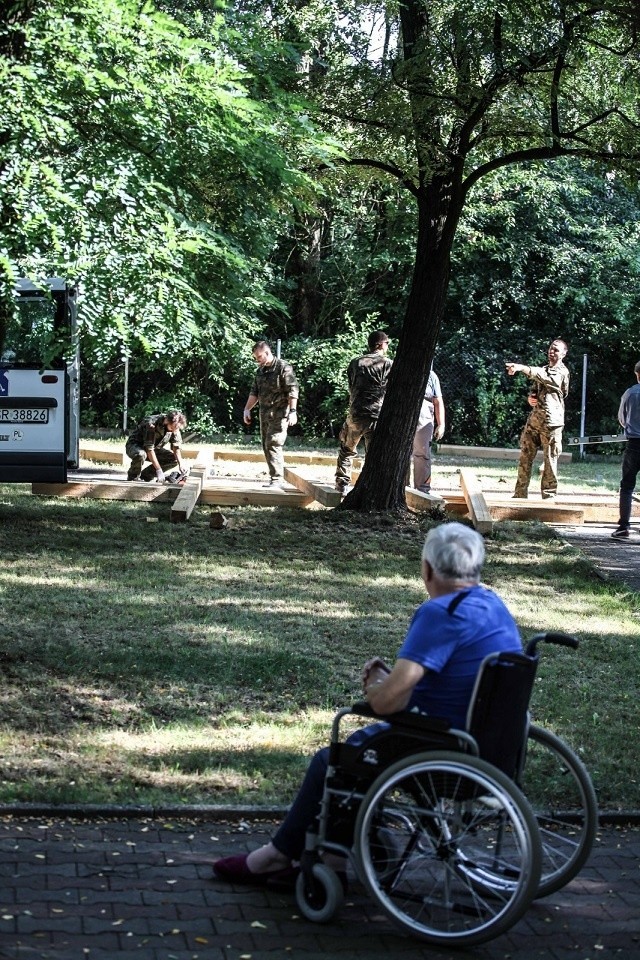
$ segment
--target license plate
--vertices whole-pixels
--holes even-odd
[[[47,424],[49,421],[49,408],[13,408],[9,407],[0,409],[0,424],[20,424],[24,425],[31,424]]]

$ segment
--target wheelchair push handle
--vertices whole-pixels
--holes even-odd
[[[528,642],[525,648],[526,656],[535,657],[538,643],[545,642],[577,649],[579,645],[579,640],[574,636],[560,632],[548,631],[550,632],[539,633],[533,636]]]

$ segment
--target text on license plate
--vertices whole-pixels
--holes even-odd
[[[48,408],[9,408],[0,408],[0,424],[47,424],[49,421],[49,412]]]

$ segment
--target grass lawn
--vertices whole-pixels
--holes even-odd
[[[283,803],[290,800],[312,750],[325,743],[333,710],[358,697],[360,664],[373,653],[392,659],[424,590],[419,577],[419,557],[429,518],[399,522],[384,516],[364,517],[336,511],[245,508],[225,509],[231,524],[224,530],[209,529],[209,508],[197,508],[188,524],[169,524],[168,505],[32,497],[28,485],[0,486],[0,600],[3,613],[0,646],[0,801],[159,803]],[[499,523],[488,545],[485,581],[500,592],[517,619],[525,639],[538,630],[559,629],[577,634],[583,641],[577,654],[557,648],[545,650],[533,699],[536,722],[555,730],[578,750],[591,771],[603,809],[638,807],[639,731],[637,704],[640,672],[640,602],[637,595],[598,580],[587,562],[540,523]],[[617,489],[619,463],[564,465],[562,490]],[[516,463],[484,462],[477,467],[496,483],[513,483]],[[439,484],[458,487],[458,464],[437,457]]]

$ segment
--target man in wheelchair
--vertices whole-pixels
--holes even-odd
[[[364,693],[374,713],[385,716],[404,710],[419,712],[448,721],[454,727],[464,729],[467,711],[480,665],[486,656],[498,652],[522,652],[521,640],[514,620],[502,600],[479,582],[485,553],[483,538],[469,526],[453,522],[440,525],[429,532],[423,547],[421,573],[429,598],[415,613],[392,668],[375,656],[364,665],[362,676]],[[306,833],[318,816],[328,764],[329,748],[324,748],[313,757],[295,801],[270,843],[249,853],[225,858],[214,862],[213,869],[216,878],[235,883],[276,886],[294,879],[305,844]],[[381,722],[360,729],[348,738],[347,744],[360,746],[387,726]]]

